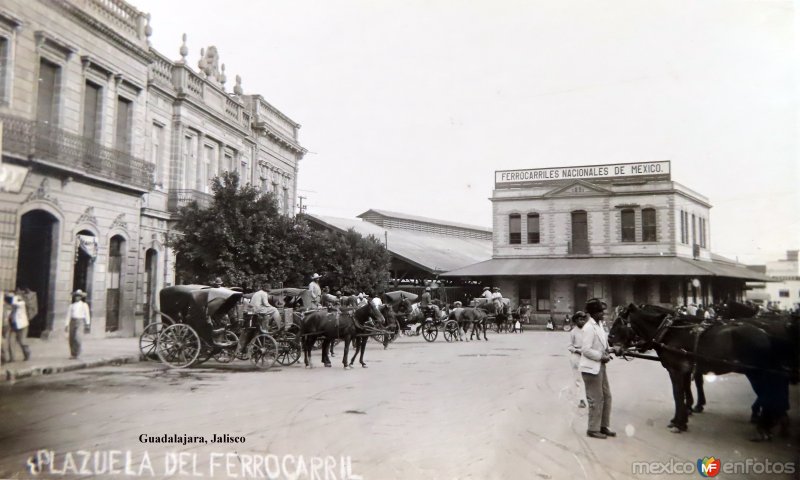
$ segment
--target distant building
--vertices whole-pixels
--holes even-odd
[[[473,238],[490,241],[492,237],[492,230],[488,228],[451,222],[446,220],[435,219],[384,210],[371,209],[357,216],[366,221],[390,230],[406,230],[415,231],[458,238]]]
[[[495,172],[495,188],[491,199],[493,210],[493,259],[444,273],[443,277],[479,280],[500,287],[503,294],[515,303],[529,303],[541,319],[582,309],[587,298],[598,297],[613,306],[634,302],[670,306],[690,303],[707,304],[724,299],[742,299],[745,280],[764,277],[710,251],[710,202],[706,197],[670,179],[670,161],[502,171]]]
[[[775,280],[771,282],[748,283],[747,299],[759,304],[772,306],[783,310],[796,309],[800,306],[800,263],[798,259],[798,250],[788,250],[785,259],[769,262],[764,265],[755,265],[747,267],[766,275]]]
[[[299,162],[306,151],[298,142],[299,125],[257,95],[245,95],[238,76],[232,92],[226,91],[226,73],[215,47],[204,49],[196,71],[188,65],[185,38],[174,61],[150,47],[150,16],[122,0],[70,0],[48,1],[6,0],[0,6],[0,121],[3,128],[0,197],[0,290],[27,287],[37,293],[40,314],[31,322],[30,334],[36,336],[60,326],[74,289],[86,290],[93,315],[92,335],[136,335],[150,318],[158,289],[174,282],[174,255],[166,245],[177,209],[192,200],[209,201],[209,179],[226,170],[236,170],[244,181],[275,194],[284,214],[293,214]]]

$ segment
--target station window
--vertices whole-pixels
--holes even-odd
[[[529,213],[527,216],[527,243],[532,244],[536,244],[540,243],[540,229],[539,214],[535,213]]]
[[[791,295],[789,295],[789,290],[779,290],[779,297],[783,298],[787,298]]]
[[[635,214],[634,210],[630,209],[626,209],[621,211],[621,242],[635,242]]]
[[[521,216],[518,214],[510,214],[509,217],[509,244],[521,244]]]
[[[656,228],[656,210],[651,208],[642,209],[642,242],[653,242],[657,241]]]

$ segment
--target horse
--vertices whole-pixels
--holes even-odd
[[[360,354],[359,362],[363,368],[368,368],[364,360],[364,355],[366,344],[370,336],[361,334],[355,337],[354,342],[354,354],[349,364],[350,367],[352,367],[357,356]],[[392,325],[396,323],[393,310],[390,305],[380,305],[378,308],[385,321],[383,326]],[[373,336],[377,341],[383,344],[385,350],[390,342],[390,334],[381,333]]]
[[[466,340],[470,342],[477,331],[477,339],[480,340],[480,329],[482,328],[485,340],[488,341],[486,334],[487,326],[486,324],[487,316],[485,311],[474,307],[461,307],[452,309],[449,313],[448,319],[455,320],[458,324],[459,328],[457,333],[459,341]],[[472,329],[469,338],[466,338],[466,333]]]
[[[642,351],[654,349],[662,365],[669,373],[672,385],[675,413],[668,426],[672,432],[679,433],[688,430],[688,416],[691,410],[691,404],[686,402],[692,374],[698,376],[708,373],[724,374],[733,372],[745,374],[764,408],[764,413],[759,420],[757,441],[771,439],[771,429],[779,418],[788,410],[788,386],[780,371],[780,363],[774,359],[771,341],[765,331],[751,325],[741,324],[714,324],[703,326],[690,322],[673,324],[670,314],[648,312],[632,304],[620,309],[609,334],[609,342],[619,355],[621,350],[632,346]]]
[[[331,366],[328,354],[330,345],[336,338],[344,341],[343,365],[345,369],[349,369],[348,358],[350,343],[361,334],[369,333],[369,324],[385,327],[385,319],[378,308],[372,302],[368,303],[356,309],[349,309],[337,314],[330,314],[325,311],[317,311],[307,315],[303,320],[300,333],[302,340],[305,364],[307,368],[312,368],[311,353],[314,343],[319,335],[324,338],[322,350],[322,361],[326,368]]]
[[[491,301],[481,299],[475,307],[484,311],[489,316],[493,316],[496,324],[497,332],[499,333],[504,329],[508,330],[508,323],[510,308],[510,300],[505,298],[501,299],[498,298]]]

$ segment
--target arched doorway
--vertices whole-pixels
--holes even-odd
[[[87,293],[87,303],[91,303],[92,296],[93,272],[93,268],[94,262],[97,256],[97,239],[92,232],[85,230],[80,230],[76,236],[76,249],[74,263],[73,273],[72,292],[79,289]]]
[[[121,290],[123,271],[123,262],[125,247],[125,240],[121,235],[116,235],[111,238],[109,246],[109,256],[107,269],[106,292],[106,331],[111,332],[119,329],[121,298]]]
[[[53,328],[54,313],[56,259],[58,238],[58,219],[51,214],[43,210],[33,210],[24,214],[21,218],[19,241],[19,248],[16,273],[16,286],[22,288],[27,288],[36,294],[38,312],[34,318],[30,319],[29,336],[41,336],[43,332],[50,332]]]
[[[152,320],[152,311],[154,302],[156,298],[156,294],[158,273],[158,252],[153,248],[146,250],[145,259],[145,273],[143,289],[144,289],[144,326],[148,325]]]

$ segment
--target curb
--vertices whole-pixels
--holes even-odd
[[[6,381],[13,381],[18,379],[38,376],[55,374],[84,369],[110,365],[114,365],[139,362],[140,358],[139,355],[126,355],[99,359],[88,361],[80,361],[64,365],[44,366],[15,370],[8,369],[1,373],[3,378],[2,379]]]

